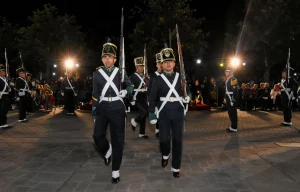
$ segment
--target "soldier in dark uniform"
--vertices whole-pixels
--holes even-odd
[[[166,48],[161,51],[162,60],[163,64],[163,73],[159,76],[154,79],[152,85],[149,102],[149,119],[151,124],[155,124],[158,118],[160,137],[160,150],[162,154],[161,166],[166,168],[171,152],[171,147],[170,143],[171,137],[172,139],[172,171],[174,177],[179,178],[180,176],[180,171],[182,155],[183,138],[184,124],[184,113],[185,109],[184,105],[190,102],[190,94],[183,99],[182,81],[181,76],[178,72],[174,72],[175,62],[175,56],[173,50],[170,48]],[[155,116],[155,109],[158,105],[158,110]],[[171,130],[172,132],[172,137],[171,136]]]
[[[31,94],[27,94],[26,97],[27,95],[27,100],[26,107],[27,115],[31,115],[29,114],[33,113],[33,98]],[[34,89],[35,87],[33,85],[32,80],[31,82],[32,76],[33,75],[27,72],[26,74],[27,78],[27,82],[29,89],[31,92],[35,90]]]
[[[64,97],[65,110],[66,108],[67,110],[67,115],[74,115],[75,107],[75,98],[77,95],[77,85],[75,80],[72,75],[72,71],[70,70],[69,70],[66,72],[66,76],[63,81],[61,87],[61,92]]]
[[[6,76],[6,70],[5,65],[1,64],[0,65],[0,129],[8,128],[12,127],[7,124],[7,114],[9,110],[9,104],[10,106],[9,97],[10,87],[7,81]]]
[[[132,99],[131,104],[136,106],[138,109],[138,113],[136,117],[131,119],[131,124],[134,132],[138,122],[140,125],[140,127],[139,136],[141,138],[147,139],[150,138],[146,135],[145,131],[146,123],[146,118],[148,114],[147,93],[147,88],[145,83],[144,70],[144,59],[143,57],[139,57],[134,59],[135,64],[136,68],[136,72],[135,73],[131,75],[130,80],[134,86],[133,98]]]
[[[281,86],[281,100],[282,108],[284,116],[284,122],[282,123],[281,124],[285,126],[292,126],[292,121],[291,123],[292,115],[292,105],[293,93],[297,91],[298,83],[291,77],[287,77],[287,69],[284,69],[282,72],[282,78],[280,88]]]
[[[93,85],[92,108],[92,113],[95,118],[94,131],[93,137],[96,145],[96,149],[104,160],[105,165],[109,166],[112,157],[112,176],[111,183],[117,183],[120,181],[120,176],[119,171],[122,160],[125,136],[125,124],[126,112],[123,100],[127,93],[132,94],[133,90],[133,86],[125,73],[124,74],[124,83],[121,82],[122,78],[121,69],[115,67],[117,46],[109,42],[103,45],[102,56],[103,67],[96,68],[99,69],[93,73]],[[111,144],[108,141],[106,137],[106,132],[108,125],[110,126]],[[121,90],[121,86],[126,88]]]
[[[24,68],[18,68],[16,71],[19,77],[16,80],[16,89],[18,93],[19,103],[19,118],[18,122],[28,122],[28,120],[26,118],[26,105],[28,96],[30,93],[29,87],[26,80],[26,72]]]
[[[227,68],[225,72],[226,77],[225,88],[225,98],[229,116],[231,122],[231,126],[225,130],[227,130],[227,132],[237,132],[237,124],[238,120],[237,113],[237,107],[238,89],[238,84],[237,80],[233,75],[233,69],[229,68]]]
[[[149,100],[152,86],[153,80],[161,74],[163,70],[162,66],[161,53],[157,53],[156,56],[156,63],[157,71],[150,75],[149,83],[147,91],[148,96],[148,100]],[[159,137],[159,125],[157,122],[156,125],[155,131],[156,137],[160,138]],[[156,113],[158,110],[157,106],[155,109]]]

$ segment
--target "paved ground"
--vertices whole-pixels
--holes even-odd
[[[85,192],[94,191],[100,192],[109,191],[136,192],[140,191],[147,192],[176,192],[180,191],[189,192],[263,192],[267,191],[278,192],[300,192],[300,135],[297,131],[300,127],[300,112],[294,112],[293,122],[294,126],[289,128],[280,126],[282,119],[282,112],[239,112],[239,132],[235,134],[228,134],[224,130],[229,124],[227,113],[223,111],[188,112],[186,125],[183,162],[181,167],[182,177],[178,179],[173,178],[169,165],[164,169],[160,167],[160,155],[158,149],[158,141],[154,136],[154,126],[147,126],[147,132],[150,137],[149,141],[138,139],[138,132],[133,133],[129,125],[127,132],[127,138],[121,171],[121,182],[116,185],[110,184],[111,168],[104,166],[103,161],[94,150],[92,143],[93,122],[90,113],[78,111],[76,117],[65,116],[58,108],[55,113],[48,114],[40,112],[29,117],[30,122],[25,124],[16,124],[17,116],[16,112],[9,112],[9,120],[14,128],[0,131],[0,192],[22,191],[37,191],[41,192],[56,191],[68,192],[73,191]],[[129,113],[128,120],[133,116]]]

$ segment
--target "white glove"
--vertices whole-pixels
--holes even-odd
[[[64,96],[64,92],[61,92],[61,95]]]
[[[130,101],[131,105],[135,105],[135,101],[131,101],[131,103]]]
[[[190,102],[190,98],[191,97],[187,96],[183,99],[183,103],[189,103]]]
[[[293,100],[297,99],[293,96],[292,99]]]
[[[150,123],[151,124],[156,124],[157,123],[157,119],[153,119],[155,120],[151,120]]]
[[[18,97],[17,96],[16,101],[19,101],[21,99]]]
[[[11,85],[9,86],[13,86],[16,85],[12,82],[8,83]]]
[[[126,96],[127,92],[127,90],[125,88],[123,91],[122,89],[119,93],[119,95],[122,99],[123,98]]]
[[[75,98],[77,95],[75,92],[74,94]]]
[[[230,105],[233,106],[233,102],[230,102]]]

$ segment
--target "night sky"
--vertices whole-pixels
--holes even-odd
[[[88,1],[54,0],[32,0],[30,1],[19,1],[16,7],[15,3],[7,1],[2,2],[0,9],[0,16],[6,16],[13,24],[28,25],[29,23],[27,17],[32,15],[33,10],[42,9],[43,4],[49,3],[58,8],[59,13],[63,14],[65,13],[76,16],[77,24],[82,27],[82,32],[85,32],[87,36],[97,37],[96,42],[103,42],[106,36],[120,36],[120,19],[121,7],[124,7],[125,25],[124,31],[125,43],[131,41],[126,36],[133,28],[135,24],[135,21],[126,19],[126,14],[128,17],[130,9],[137,3],[140,3],[140,0],[127,0],[126,4],[124,0],[120,5],[115,1]],[[221,1],[201,0],[194,0],[191,5],[191,7],[197,10],[196,17],[206,17],[207,19],[203,27],[204,27],[205,32],[210,32],[209,44],[209,48],[205,57],[207,60],[211,60],[222,55],[223,38],[225,32],[237,32],[236,23],[241,20],[244,14],[244,0],[225,0]]]

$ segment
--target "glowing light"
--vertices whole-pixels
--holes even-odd
[[[74,64],[74,61],[71,59],[69,59],[65,61],[66,67],[68,68],[72,68]]]
[[[246,66],[246,63],[244,61],[243,66]]]
[[[224,64],[222,63],[220,63],[220,67],[224,67]]]
[[[76,67],[79,67],[79,64],[76,64]]]
[[[58,67],[56,66],[58,65],[54,64],[54,68]]]
[[[61,76],[60,79],[63,79]]]
[[[198,63],[196,64],[198,64],[202,63],[201,62],[200,58],[199,60],[198,58],[196,62]]]
[[[55,74],[57,73],[53,73],[53,76],[57,75]]]
[[[240,63],[240,60],[239,59],[235,57],[236,58],[232,58],[231,63],[233,67],[237,67]]]

